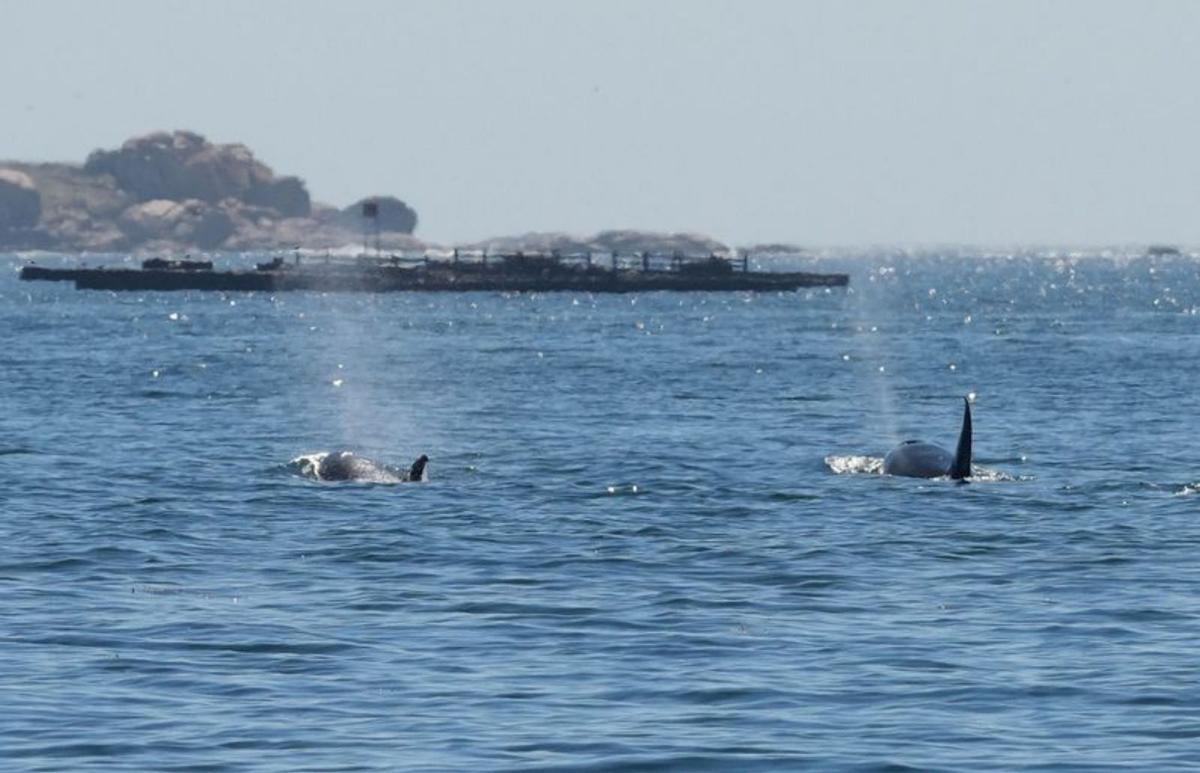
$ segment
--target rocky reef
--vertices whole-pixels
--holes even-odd
[[[93,151],[83,164],[0,162],[0,250],[115,251],[160,252],[309,248],[336,248],[363,240],[363,202],[374,201],[377,215],[370,231],[385,248],[400,249],[421,245],[412,235],[417,225],[417,212],[393,196],[368,197],[343,209],[314,202],[300,177],[276,174],[243,144],[214,144],[193,131],[157,132],[126,141],[119,149]]]
[[[518,250],[529,252],[547,252],[558,251],[565,254],[592,252],[629,254],[643,251],[672,254],[677,252],[687,255],[728,252],[730,248],[725,244],[703,234],[685,233],[667,233],[627,229],[623,230],[606,230],[590,236],[580,236],[557,232],[532,232],[516,236],[498,237],[462,246],[463,248],[493,252],[510,252]]]

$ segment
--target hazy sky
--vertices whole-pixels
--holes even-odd
[[[433,240],[466,240],[530,230],[592,231],[615,227],[702,231],[737,244],[782,239],[807,244],[1200,242],[1200,2],[1140,0],[725,2],[689,0],[573,2],[225,2],[81,2],[0,0],[1,159],[81,161],[89,151],[156,129],[188,128],[221,142],[242,141],[278,172],[303,176],[316,200],[343,205],[372,192],[398,195],[419,210],[419,235]]]

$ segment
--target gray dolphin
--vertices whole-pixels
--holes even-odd
[[[380,464],[364,457],[357,456],[351,451],[332,451],[322,458],[317,468],[317,477],[323,480],[337,481],[354,480],[400,482],[416,482],[425,480],[425,469],[429,458],[423,454],[415,461],[407,471]]]
[[[907,440],[889,452],[883,461],[883,473],[890,475],[925,478],[946,477],[961,481],[971,477],[972,435],[972,425],[969,399],[964,398],[964,413],[957,447],[954,455],[937,445],[915,440]]]

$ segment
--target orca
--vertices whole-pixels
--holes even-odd
[[[964,398],[964,411],[961,429],[955,453],[933,444],[915,440],[907,440],[889,452],[883,461],[883,473],[889,475],[924,478],[948,477],[954,480],[965,481],[971,477],[972,437],[972,423],[969,399]]]
[[[358,456],[351,451],[331,451],[321,459],[316,469],[317,477],[322,480],[335,481],[415,482],[424,481],[428,457],[423,454],[417,458],[407,471],[377,463],[367,458]]]

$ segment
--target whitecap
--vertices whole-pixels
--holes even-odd
[[[832,455],[826,457],[824,461],[828,468],[836,474],[882,474],[884,458],[860,455]]]
[[[298,475],[316,480],[320,479],[318,473],[320,463],[328,454],[328,452],[315,452],[313,453],[303,454],[289,461],[288,466],[294,470]]]

